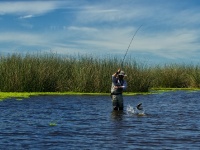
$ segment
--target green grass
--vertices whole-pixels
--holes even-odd
[[[12,98],[16,98],[17,100],[21,100],[25,98],[29,98],[31,96],[41,96],[50,95],[55,96],[70,95],[110,95],[107,93],[84,93],[68,92],[0,92],[0,100],[2,100]]]
[[[22,100],[28,98],[30,98],[32,96],[57,96],[76,95],[76,96],[78,95],[83,96],[81,95],[96,96],[110,96],[110,93],[87,93],[69,92],[0,92],[0,101],[11,98],[16,98],[16,100]],[[182,90],[191,92],[196,91],[200,91],[200,89],[198,88],[153,88],[148,91],[150,92],[124,92],[124,96],[144,95],[145,95],[161,93],[165,92],[172,91]]]
[[[87,94],[90,93],[110,93],[111,80],[111,76],[121,66],[121,60],[114,57],[109,57],[102,59],[91,56],[63,56],[65,57],[55,54],[27,54],[25,55],[17,54],[6,55],[8,56],[0,56],[0,91],[3,92],[43,92],[65,93],[66,92]],[[126,79],[128,83],[127,93],[144,93],[153,88],[196,88],[200,88],[200,65],[173,64],[169,64],[164,66],[153,66],[151,67],[145,64],[139,63],[129,57],[124,63],[124,67],[122,68],[128,75]]]

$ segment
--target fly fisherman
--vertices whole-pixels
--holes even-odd
[[[127,87],[127,82],[123,79],[126,75],[123,70],[122,72],[121,69],[117,69],[119,70],[114,74],[112,75],[112,79],[111,94],[112,102],[113,106],[113,110],[123,110],[123,98],[122,94],[123,92]]]

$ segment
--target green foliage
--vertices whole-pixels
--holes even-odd
[[[0,56],[0,91],[5,92],[74,92],[97,93],[109,93],[111,84],[111,75],[117,71],[121,64],[121,60],[114,58],[110,58],[110,57],[102,59],[89,56],[76,56],[78,57],[67,56],[63,57],[57,54],[29,54],[25,55],[15,54],[4,56]],[[140,64],[131,59],[125,61],[122,69],[127,73],[126,79],[128,83],[128,87],[127,92],[148,92],[149,88],[200,88],[200,66],[196,65],[180,65],[174,64],[170,65],[149,67],[144,64]]]
[[[165,65],[164,67],[160,67],[154,68],[153,74],[154,78],[153,85],[155,87],[174,88],[186,88],[190,87],[190,83],[191,81],[189,80],[190,72],[187,70],[190,68],[185,65],[182,65],[172,64],[170,65]]]

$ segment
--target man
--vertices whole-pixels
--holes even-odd
[[[122,72],[121,69],[117,69],[119,70],[114,74],[112,76],[112,80],[111,93],[113,108],[113,110],[123,110],[123,98],[122,94],[123,92],[127,87],[127,83],[124,79],[124,75],[125,77],[126,75],[123,70]]]

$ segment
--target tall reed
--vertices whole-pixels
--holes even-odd
[[[121,60],[115,57],[99,58],[91,56],[61,56],[57,54],[28,54],[24,55],[18,54],[13,54],[0,57],[0,91],[11,92],[62,92],[66,91],[81,92],[104,92],[109,93],[111,85],[111,75],[121,66]],[[163,66],[158,66],[150,67],[145,64],[141,64],[130,58],[126,61],[125,61],[122,69],[129,75],[126,78],[128,85],[127,92],[147,92],[152,87],[173,87],[180,88],[187,87],[200,88],[200,66],[196,65],[185,65],[171,64]]]
[[[189,80],[190,72],[188,72],[188,69],[192,69],[185,65],[175,64],[168,64],[170,65],[161,66],[154,67],[152,71],[153,75],[152,75],[154,79],[153,82],[152,86],[156,87],[171,88],[185,88],[190,87],[190,83],[191,81]]]

